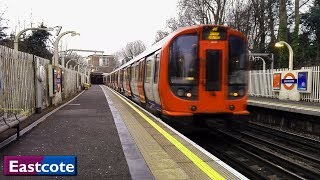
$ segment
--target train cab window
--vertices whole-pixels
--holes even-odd
[[[159,61],[160,59],[159,54],[156,54],[155,59],[154,74],[154,83],[157,83],[158,81],[159,67]]]
[[[168,66],[169,72],[169,81],[171,85],[195,85],[197,81],[196,82],[197,70],[197,65],[198,43],[198,35],[196,34],[185,34],[187,35],[182,35],[176,38],[173,42],[170,47],[170,53],[169,68]]]
[[[248,77],[247,78],[248,58],[248,53],[247,44],[245,40],[239,37],[235,36],[230,36],[229,39],[229,51],[228,72],[228,91],[229,99],[233,99],[243,97],[246,93],[246,85]],[[233,95],[236,94],[236,96]]]
[[[245,41],[239,37],[235,36],[230,36],[229,41],[229,61],[228,68],[229,84],[246,84],[247,79],[246,75],[247,74],[243,72],[247,70],[247,63],[248,55],[247,46]]]

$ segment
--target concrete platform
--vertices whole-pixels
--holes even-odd
[[[130,173],[117,130],[110,109],[103,93],[99,86],[94,86],[88,91],[86,91],[73,101],[46,118],[46,119],[21,137],[20,140],[12,142],[0,150],[1,158],[0,179],[90,179],[131,179]],[[40,176],[42,177],[24,176],[3,176],[3,157],[4,155],[19,156],[17,155],[32,156],[59,155],[73,155],[77,156],[77,176],[64,177]]]
[[[106,94],[110,108],[115,113],[114,118],[123,121],[128,129],[151,172],[155,179],[246,179],[246,178],[223,162],[206,151],[158,119],[134,104],[128,101],[122,96],[105,86],[101,86]]]
[[[292,101],[282,101],[278,99],[269,98],[257,97],[249,97],[248,101],[248,105],[271,109],[279,110],[284,111],[298,113],[303,114],[316,116],[320,116],[320,103],[307,102],[303,102],[299,101],[300,102]]]
[[[197,145],[149,113],[132,103],[128,101],[110,89],[105,86],[93,86],[90,90],[86,91],[73,101],[55,112],[22,136],[20,140],[12,142],[0,150],[1,156],[1,167],[3,164],[3,156],[8,155],[14,156],[19,155],[38,155],[42,156],[51,155],[73,155],[77,156],[77,176],[60,177],[44,176],[40,177],[10,176],[3,176],[3,167],[0,170],[0,179],[91,179],[136,179],[140,180],[149,179],[248,179],[220,160]]]

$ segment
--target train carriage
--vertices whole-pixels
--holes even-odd
[[[174,32],[141,54],[114,71],[107,75],[113,80],[116,87],[110,87],[122,92],[133,100],[169,116],[192,116],[198,114],[213,114],[244,115],[248,114],[246,107],[247,96],[248,60],[248,56],[247,41],[244,35],[240,32],[224,26],[206,25],[198,25],[200,26],[185,27]],[[114,76],[119,78],[112,78]]]

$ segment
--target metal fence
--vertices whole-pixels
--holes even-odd
[[[315,66],[313,67],[304,67],[301,69],[312,69],[312,93],[308,94],[303,94],[302,99],[302,100],[312,102],[320,102],[320,70],[320,66]]]
[[[255,70],[249,71],[249,88],[248,92],[250,96],[264,97],[273,98],[278,98],[279,93],[277,92],[273,92],[272,89],[272,84],[273,72],[276,71],[285,71],[289,69],[280,69],[274,70],[268,69],[264,71],[262,70]],[[312,67],[304,67],[301,69],[312,69],[312,92],[310,93],[302,93],[301,98],[302,101],[315,102],[320,102],[320,66],[316,66]]]

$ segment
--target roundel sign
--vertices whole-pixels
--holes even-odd
[[[285,74],[282,80],[282,83],[285,89],[288,90],[292,90],[294,88],[294,84],[298,83],[297,82],[297,79],[295,77],[293,73],[292,73],[289,72]]]

